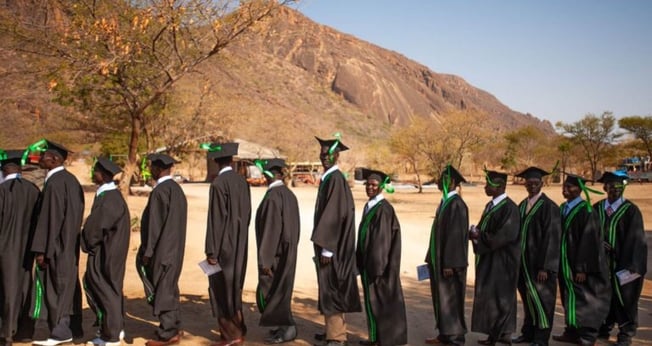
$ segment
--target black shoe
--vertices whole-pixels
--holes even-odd
[[[367,346],[378,346],[378,343],[367,340],[360,340],[359,343],[360,345]]]
[[[282,327],[277,329],[275,334],[265,339],[265,344],[279,344],[292,341],[296,339],[297,335],[296,326],[288,326],[286,327]]]
[[[520,336],[513,338],[512,339],[512,343],[518,344],[523,343],[531,343],[533,338],[527,337],[524,335],[520,335]]]
[[[570,335],[566,334],[563,334],[559,335],[555,335],[551,338],[553,338],[553,340],[565,343],[569,343],[578,344],[580,343],[580,338],[578,337],[574,337]]]
[[[478,340],[478,344],[483,345],[494,345],[497,343],[493,340],[488,338],[489,339],[483,340]]]
[[[314,339],[318,341],[325,341],[326,339],[326,334],[324,333],[318,333],[314,334]]]

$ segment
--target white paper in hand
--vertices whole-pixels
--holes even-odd
[[[635,280],[639,278],[640,274],[636,273],[633,273],[626,269],[624,269],[617,272],[616,273],[620,286],[622,286]]]
[[[429,273],[428,264],[424,264],[417,266],[417,275],[418,281],[422,281],[430,278]]]
[[[208,263],[206,259],[202,261],[198,263],[199,266],[205,274],[205,275],[210,276],[223,270],[219,264],[212,265]]]

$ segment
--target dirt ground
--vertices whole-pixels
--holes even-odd
[[[416,280],[416,266],[423,263],[434,213],[442,194],[434,189],[426,189],[421,195],[414,190],[401,190],[386,196],[396,209],[402,228],[402,283],[407,306],[410,345],[423,345],[424,338],[436,336],[432,306],[428,282]],[[186,250],[183,270],[180,281],[182,318],[185,335],[180,344],[187,345],[209,345],[217,340],[216,320],[212,315],[208,297],[208,281],[197,264],[204,259],[204,244],[208,203],[208,184],[191,184],[182,184],[188,200],[188,220]],[[301,216],[301,235],[293,307],[299,334],[297,340],[286,345],[313,345],[313,334],[323,331],[323,318],[317,311],[317,281],[312,263],[313,249],[310,240],[315,199],[317,191],[316,187],[307,186],[293,189],[299,201]],[[124,291],[126,302],[126,345],[144,345],[146,339],[153,337],[157,322],[145,300],[142,286],[135,269],[135,254],[140,242],[139,233],[134,231],[131,240]],[[252,219],[249,235],[249,258],[243,298],[245,316],[248,328],[246,345],[262,345],[268,330],[258,327],[259,314],[255,305],[256,269],[256,253],[255,236]],[[648,273],[639,307],[640,326],[634,344],[652,344],[652,275]],[[643,212],[650,248],[652,235],[652,184],[641,185],[634,184],[627,187],[625,195],[639,205]],[[481,185],[464,187],[462,193],[470,211],[470,223],[476,223],[488,199]],[[363,313],[347,314],[350,344],[358,344],[359,340],[366,339],[367,331]],[[92,325],[94,318],[91,310],[85,304],[84,315],[85,339],[76,342],[82,343],[94,337],[95,329]],[[146,203],[146,197],[131,196],[128,201],[132,217],[140,217]],[[466,298],[467,325],[470,329],[470,322],[473,294],[473,267],[469,271],[469,282]],[[358,219],[366,200],[362,185],[356,185],[353,189]],[[523,186],[508,185],[507,194],[518,203],[527,195]],[[554,185],[544,188],[544,192],[558,202],[562,202],[561,185]],[[265,192],[265,187],[253,187],[252,192],[252,205],[254,213]],[[553,334],[559,334],[563,327],[563,311],[558,303],[554,324]],[[37,326],[36,340],[47,337],[46,324],[41,320]],[[467,344],[472,345],[479,339],[484,339],[485,335],[468,333]],[[86,193],[86,215],[90,209],[94,194]],[[86,259],[83,255],[80,267],[80,277],[84,273]],[[522,308],[519,302],[519,329],[521,324]],[[601,196],[591,195],[592,201],[597,201]]]

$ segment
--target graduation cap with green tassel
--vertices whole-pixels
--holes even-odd
[[[237,155],[238,151],[239,143],[233,142],[227,143],[201,143],[199,147],[204,150],[208,150],[208,158],[213,159],[213,160],[225,157],[231,157]]]
[[[391,180],[390,176],[380,171],[362,168],[362,178],[365,180],[373,179],[379,182],[379,188],[390,194],[395,192],[394,188],[391,184]]]
[[[580,176],[569,173],[564,172],[566,178],[563,184],[568,184],[573,185],[579,187],[585,195],[587,203],[587,209],[590,213],[592,210],[589,192],[591,192],[599,195],[603,195],[605,193],[590,188],[586,186],[586,182],[592,182],[592,180],[589,180]]]
[[[443,198],[446,199],[448,198],[449,188],[450,183],[453,178],[458,184],[467,182],[460,172],[455,169],[451,164],[447,164],[441,174],[440,181],[441,179],[441,184],[443,191]]]
[[[487,184],[493,187],[500,187],[501,185],[500,183],[496,183],[495,180],[500,178],[503,182],[507,183],[507,174],[505,173],[494,171],[489,170],[488,171],[486,167],[484,167],[485,177]]]

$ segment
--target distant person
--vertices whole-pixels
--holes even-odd
[[[268,183],[268,189],[257,210],[255,224],[258,253],[258,283],[256,295],[257,306],[261,314],[259,325],[273,328],[264,342],[268,344],[277,344],[291,341],[295,339],[297,335],[296,323],[294,319],[291,306],[297,261],[297,249],[300,236],[300,218],[298,202],[296,196],[283,182],[283,171],[286,166],[285,161],[281,159],[272,159],[261,164],[263,173]]]
[[[454,167],[447,165],[441,173],[438,183],[439,190],[443,192],[442,199],[437,209],[431,230],[429,245],[426,257],[430,276],[431,295],[435,314],[435,322],[439,335],[435,338],[429,338],[425,340],[425,344],[458,345],[464,345],[467,328],[465,320],[464,310],[466,287],[469,219],[467,206],[457,189],[466,180]]]
[[[84,196],[83,191],[76,177],[64,168],[64,163],[68,156],[69,150],[59,144],[45,140],[46,149],[40,156],[40,166],[48,171],[41,196],[39,213],[31,246],[31,250],[34,254],[37,267],[37,280],[43,280],[36,288],[36,301],[32,315],[37,320],[43,307],[47,310],[49,337],[45,340],[34,341],[34,345],[57,345],[70,342],[83,336],[81,309],[82,300],[78,272],[80,249],[80,236],[84,207]],[[44,302],[44,307],[37,302]],[[37,288],[42,286],[42,292]]]
[[[564,308],[566,325],[563,334],[553,336],[553,340],[563,342],[585,345],[595,345],[598,329],[606,319],[611,301],[611,290],[609,282],[607,264],[600,233],[599,218],[591,206],[590,201],[581,198],[582,191],[588,196],[589,189],[585,185],[587,180],[575,175],[567,174],[562,191],[566,201],[560,206],[562,214],[562,229],[559,284],[562,304]]]
[[[30,292],[32,281],[33,256],[29,249],[29,242],[33,236],[35,213],[39,195],[39,190],[34,184],[22,178],[21,160],[23,155],[23,150],[9,150],[5,152],[0,149],[0,168],[4,179],[0,184],[0,345],[11,345],[13,341],[31,340],[34,332],[34,322],[29,318],[30,298]]]
[[[482,345],[511,344],[511,335],[516,329],[516,313],[517,305],[516,294],[521,252],[519,240],[520,217],[518,207],[505,193],[507,178],[507,174],[493,171],[486,171],[485,193],[493,199],[487,204],[477,227],[472,226],[469,234],[476,257],[476,265],[475,292],[472,317],[472,331],[488,334],[488,339],[477,341]]]
[[[205,245],[205,253],[208,264],[219,265],[222,270],[208,277],[211,305],[218,321],[219,329],[222,341],[214,345],[228,346],[244,344],[244,338],[247,331],[242,310],[242,293],[245,277],[247,260],[248,238],[248,229],[251,217],[251,205],[250,188],[243,176],[233,170],[233,156],[237,155],[238,149],[238,143],[214,143],[208,156],[218,164],[219,173],[210,186],[207,226]]]
[[[400,225],[394,209],[390,202],[385,199],[383,191],[392,192],[389,177],[383,172],[364,169],[365,189],[368,199],[360,222],[356,252],[357,264],[363,287],[364,300],[368,329],[368,340],[359,342],[363,345],[372,346],[379,345],[386,346],[407,344],[407,322],[404,298],[400,279],[401,249],[401,234]]]
[[[326,341],[326,346],[347,345],[347,329],[344,314],[350,312],[360,312],[361,308],[356,276],[355,237],[355,208],[352,193],[344,174],[340,171],[337,162],[341,152],[349,149],[338,138],[326,140],[316,138],[320,145],[320,159],[325,172],[322,176],[318,190],[315,209],[313,231],[311,239],[314,246],[319,291],[318,307],[325,319],[325,334],[316,334],[315,339]]]
[[[150,169],[152,177],[157,182],[150,195],[141,219],[141,244],[136,255],[136,264],[139,276],[143,282],[147,301],[153,307],[153,315],[159,319],[159,325],[156,331],[156,338],[147,341],[145,346],[165,346],[179,343],[183,335],[179,305],[180,296],[178,283],[183,264],[186,237],[187,217],[187,202],[185,194],[179,185],[172,179],[171,172],[172,168],[176,162],[172,157],[164,154],[151,154],[147,157],[150,162]]]
[[[88,256],[85,275],[83,279],[87,302],[96,315],[96,322],[99,327],[98,335],[88,343],[97,346],[119,346],[121,341],[124,337],[124,309],[123,286],[127,255],[129,250],[130,230],[130,216],[128,207],[113,178],[117,174],[122,171],[116,164],[105,158],[101,158],[94,164],[92,174],[93,182],[98,185],[91,211],[84,224],[82,235],[81,248]]]
[[[557,290],[557,274],[559,267],[561,229],[560,210],[556,203],[541,191],[543,184],[543,177],[551,174],[537,167],[529,167],[515,176],[525,179],[525,185],[528,195],[519,205],[521,225],[521,248],[522,252],[518,287],[523,307],[524,319],[521,330],[521,335],[513,339],[513,343],[528,343],[533,346],[548,345],[553,324]]]
[[[599,337],[608,339],[615,322],[619,329],[616,345],[631,345],[638,326],[638,305],[647,268],[647,244],[642,215],[637,205],[622,196],[628,181],[628,176],[621,172],[605,172],[598,182],[603,183],[604,190],[608,197],[594,204],[593,208],[599,217],[602,228],[603,241],[606,242],[612,289],[610,310],[606,321],[599,330]],[[626,277],[633,277],[632,281],[625,280]]]

